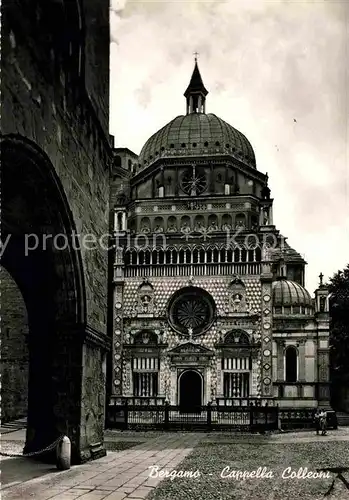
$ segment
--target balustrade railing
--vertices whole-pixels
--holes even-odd
[[[126,397],[116,396],[112,396],[111,401],[111,405],[124,405],[126,401],[128,405],[151,406],[164,405],[166,402],[165,397],[161,397],[157,396],[151,397],[140,396],[138,397],[132,396]]]
[[[146,275],[150,277],[165,277],[188,276],[195,275],[199,276],[206,275],[214,276],[241,275],[260,275],[260,263],[217,263],[213,264],[209,263],[202,263],[198,264],[167,264],[147,265],[143,264],[126,266],[125,271],[125,277],[137,277]]]
[[[127,429],[171,430],[222,430],[255,431],[276,430],[278,426],[278,406],[250,406],[218,405],[210,404],[193,408],[189,410],[177,405],[160,404],[130,404],[127,398],[121,405],[116,398],[113,404],[109,404],[107,416],[107,426],[116,428]]]
[[[273,407],[277,406],[275,400],[268,398],[259,398],[241,397],[227,398],[216,398],[216,402],[217,406],[225,406],[240,407],[249,406],[262,407],[269,406]]]

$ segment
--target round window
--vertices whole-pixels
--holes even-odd
[[[197,335],[205,332],[213,323],[215,315],[215,305],[213,299],[209,293],[202,289],[195,287],[188,287],[177,291],[170,301],[168,311],[168,316],[170,324],[177,332],[190,335],[190,334]]]
[[[199,169],[187,169],[183,174],[181,180],[181,187],[183,191],[187,194],[192,196],[199,195],[206,189],[207,185],[207,179],[205,174],[203,170]]]

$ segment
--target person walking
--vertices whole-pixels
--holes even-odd
[[[316,434],[319,435],[321,429],[321,435],[326,435],[327,433],[327,414],[325,410],[319,408],[318,407],[314,416],[314,420],[315,424]]]

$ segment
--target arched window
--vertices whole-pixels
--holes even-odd
[[[179,264],[184,264],[185,257],[184,250],[180,250],[179,253]]]
[[[123,220],[122,213],[119,212],[117,216],[118,224],[117,230],[119,231],[123,229]]]
[[[286,348],[285,353],[285,381],[291,383],[297,382],[298,370],[298,355],[297,350],[294,346],[290,346]]]
[[[256,261],[259,262],[261,261],[261,251],[260,247],[257,247],[256,250]]]
[[[158,253],[155,249],[152,253],[152,264],[155,265],[158,263]]]
[[[205,261],[205,251],[201,249],[199,253],[199,259],[200,263],[204,263]]]
[[[146,250],[145,253],[145,265],[150,265],[151,259],[151,255],[149,250]]]
[[[135,251],[131,251],[131,263],[132,265],[136,265],[137,263],[137,252]]]
[[[218,263],[219,261],[219,251],[218,249],[214,249],[213,252],[213,261],[214,263]]]
[[[159,250],[158,255],[158,263],[160,264],[164,264],[164,252],[163,250]]]
[[[122,165],[122,161],[120,156],[118,155],[117,154],[114,158],[114,163],[115,167],[121,167]]]

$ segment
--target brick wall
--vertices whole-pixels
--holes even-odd
[[[29,355],[27,342],[29,333],[26,307],[20,291],[12,278],[3,267],[0,267],[0,281],[1,303],[0,311],[1,319],[1,395],[2,421],[4,422],[18,418],[26,415],[27,410],[28,380],[28,360]]]
[[[92,232],[97,238],[108,232],[109,162],[111,154],[108,131],[109,43],[108,30],[109,3],[104,1],[96,2],[84,2],[85,40],[82,51],[83,69],[80,75],[65,70],[70,62],[65,61],[64,71],[59,65],[62,58],[40,36],[42,25],[49,22],[31,1],[27,3],[28,12],[14,0],[3,5],[2,51],[4,55],[2,69],[2,133],[19,135],[33,142],[47,154],[57,173],[64,189],[76,226],[77,233],[83,236]],[[107,279],[107,252],[99,246],[96,250],[82,250],[87,302],[87,321],[93,328],[106,333]],[[46,16],[55,13],[50,3],[47,7]],[[64,27],[60,26],[60,32],[64,33]]]

